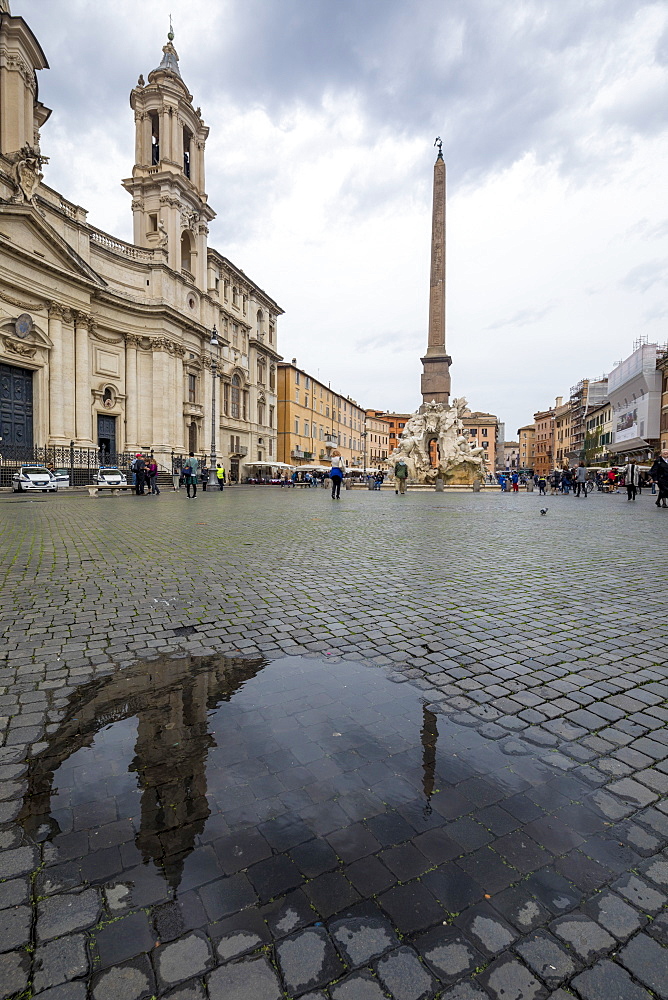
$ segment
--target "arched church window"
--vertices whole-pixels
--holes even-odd
[[[184,230],[181,237],[181,268],[187,270],[188,272],[192,272],[192,248],[191,235],[188,230]]]
[[[186,177],[191,178],[191,150],[192,134],[188,128],[184,125],[183,130],[183,168]]]
[[[160,162],[160,121],[157,112],[150,112],[151,128],[151,164],[156,165]]]
[[[235,374],[232,378],[231,385],[231,417],[238,419],[240,415],[240,409],[241,393],[240,389],[241,383],[239,376]]]

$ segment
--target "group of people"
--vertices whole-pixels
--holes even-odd
[[[131,471],[134,476],[135,495],[160,495],[160,491],[158,483],[158,466],[152,455],[146,460],[142,453],[137,453],[130,467]]]
[[[649,487],[654,495],[658,491],[658,496],[655,502],[657,507],[668,507],[668,449],[664,449],[654,462],[648,473],[640,469],[635,460],[631,460],[623,467],[592,471],[587,469],[582,461],[575,469],[555,469],[550,475],[534,475],[534,481],[541,495],[547,495],[548,485],[551,495],[564,494],[583,495],[584,497],[595,488],[601,491],[618,492],[620,487],[626,488],[628,501],[633,502],[642,491],[643,487]],[[517,473],[512,475],[513,488],[516,492]],[[500,488],[508,489],[504,481]]]

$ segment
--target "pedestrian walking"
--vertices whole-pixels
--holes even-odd
[[[626,490],[627,488],[627,501],[635,501],[638,488],[639,475],[637,466],[635,461],[631,460],[626,466],[624,471]]]
[[[663,506],[665,509],[668,505],[666,501],[668,498],[668,449],[663,449],[660,456],[657,456],[650,471],[653,481],[657,484],[659,491],[657,500],[655,502],[657,507]]]
[[[185,479],[187,498],[196,498],[197,492],[197,484],[199,468],[199,463],[193,452],[190,452],[188,459],[184,467],[183,471]]]
[[[399,458],[394,467],[395,484],[395,494],[405,494],[408,475],[408,468],[404,458]]]
[[[512,487],[512,491],[516,493],[519,491],[519,477],[516,472],[511,475]]]
[[[331,495],[333,499],[340,499],[341,484],[345,473],[345,466],[344,461],[337,449],[336,450],[332,452],[330,473],[331,483]]]
[[[538,478],[539,495],[546,496],[546,491],[547,481],[545,475],[540,475]]]
[[[206,463],[200,471],[200,480],[203,491],[206,492],[209,478],[209,471]]]
[[[160,495],[160,491],[158,483],[158,466],[154,458],[152,458],[148,465],[148,473],[149,495]]]
[[[575,473],[575,495],[578,497],[583,494],[586,499],[587,495],[587,488],[586,484],[587,476],[587,471],[584,462],[580,462]]]
[[[216,472],[216,476],[218,484],[219,491],[223,491],[225,483],[226,476],[224,467],[217,463]],[[283,485],[283,481],[281,481],[281,486]]]
[[[141,453],[137,453],[134,464],[135,478],[135,491],[136,495],[145,495],[145,462]]]

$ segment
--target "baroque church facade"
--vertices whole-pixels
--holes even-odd
[[[122,185],[131,194],[134,229],[132,245],[91,226],[86,211],[44,184],[40,132],[51,112],[39,101],[37,72],[48,67],[43,51],[26,22],[10,12],[9,0],[0,0],[0,438],[0,454],[30,462],[33,448],[56,447],[103,450],[110,456],[151,450],[162,467],[170,468],[173,454],[209,454],[214,425],[216,456],[233,480],[243,474],[244,463],[277,461],[277,321],[282,311],[275,301],[227,258],[207,244],[209,222],[215,217],[205,191],[205,147],[208,130],[181,76],[171,30],[159,65],[138,82],[130,94],[136,132],[134,168]],[[211,343],[215,327],[219,346]]]

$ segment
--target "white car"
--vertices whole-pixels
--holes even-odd
[[[57,492],[58,488],[58,484],[56,480],[52,478],[49,470],[43,467],[26,465],[20,467],[14,474],[12,478],[12,488],[13,492],[21,492],[38,490],[44,492]]]
[[[58,487],[69,487],[70,485],[69,471],[66,469],[59,468],[61,469],[49,470],[52,480],[55,481]]]
[[[98,485],[123,486],[127,486],[127,477],[116,467],[100,467],[96,475],[95,480]]]

